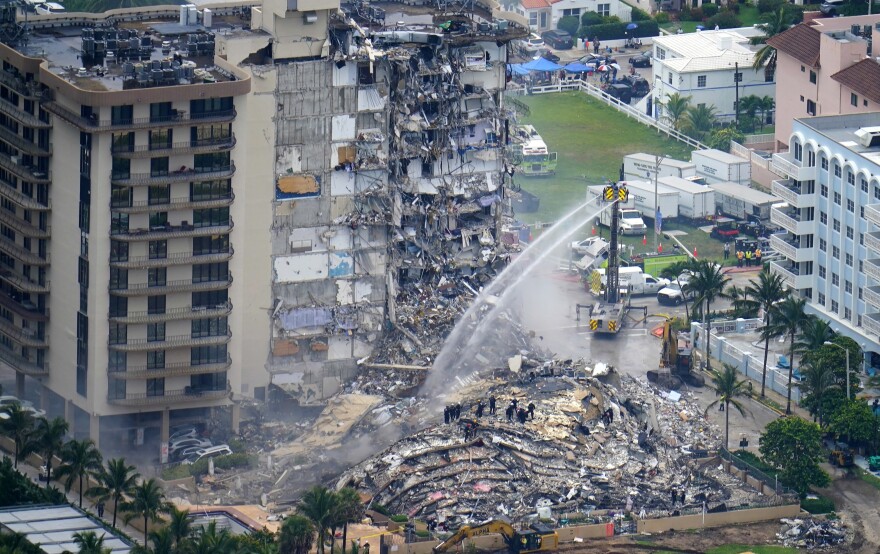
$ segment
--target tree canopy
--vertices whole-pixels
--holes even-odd
[[[788,416],[773,421],[767,426],[759,441],[759,449],[764,460],[778,470],[782,482],[804,496],[812,486],[825,487],[829,482],[829,476],[818,466],[823,459],[823,453],[820,428],[817,424],[809,422],[795,416]]]

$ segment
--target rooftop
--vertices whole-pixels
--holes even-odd
[[[880,147],[876,146],[867,147],[862,145],[856,133],[859,129],[868,128],[880,128],[880,112],[825,116],[795,120],[796,124],[812,129],[825,136],[863,158],[880,167]]]
[[[868,58],[860,61],[833,75],[831,78],[855,92],[874,102],[880,102],[880,64],[872,58]]]
[[[47,554],[59,554],[66,551],[76,553],[79,549],[72,538],[75,533],[83,531],[94,531],[98,537],[104,536],[104,547],[109,549],[114,554],[124,554],[130,551],[130,545],[114,534],[100,523],[94,520],[81,511],[69,505],[18,507],[0,510],[0,530],[24,534],[29,543],[37,545]]]
[[[750,51],[746,52],[732,51],[734,50],[708,51],[702,57],[689,57],[666,59],[663,63],[672,70],[681,73],[703,72],[710,71],[732,69],[738,64],[740,68],[750,68],[754,61],[755,54]]]
[[[812,26],[805,24],[798,24],[767,40],[767,44],[775,48],[779,51],[800,61],[814,68],[819,67],[820,59],[820,48],[821,32]]]
[[[715,57],[726,51],[745,53],[751,53],[752,51],[749,45],[749,39],[743,32],[727,30],[705,31],[675,35],[662,36],[654,39],[654,43],[670,51],[671,55],[686,58]],[[669,62],[668,57],[665,62]]]

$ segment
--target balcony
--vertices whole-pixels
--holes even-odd
[[[21,136],[11,131],[2,125],[0,125],[0,140],[4,141],[16,149],[28,154],[39,156],[50,156],[52,152],[51,144],[46,149],[35,143],[28,141]]]
[[[111,203],[110,209],[114,212],[128,213],[132,214],[165,211],[197,209],[203,209],[229,206],[233,203],[235,196],[231,192],[230,195],[224,198],[216,198],[200,200],[194,200],[189,197],[183,197],[173,198],[165,203],[159,203],[150,200],[133,202],[123,205]]]
[[[40,239],[47,239],[50,235],[50,231],[41,229],[18,217],[5,209],[0,209],[0,222],[13,229],[24,236]]]
[[[228,315],[232,309],[232,305],[230,301],[220,305],[211,307],[198,307],[194,308],[191,306],[169,309],[163,313],[159,314],[146,311],[138,312],[131,312],[124,316],[116,317],[111,315],[109,319],[114,322],[130,324],[164,322],[177,320],[198,319],[212,317],[219,317]]]
[[[231,331],[224,335],[203,337],[197,338],[187,335],[165,336],[164,340],[134,339],[128,339],[125,343],[108,345],[111,350],[130,352],[161,350],[182,347],[191,347],[226,344],[231,340]]]
[[[19,290],[23,292],[45,294],[49,292],[48,284],[46,285],[42,285],[23,276],[9,269],[0,268],[0,279],[9,283]]]
[[[170,224],[160,227],[154,227],[150,229],[131,229],[126,233],[111,233],[111,239],[129,242],[138,241],[166,240],[170,239],[229,234],[234,226],[231,217],[227,225],[196,227],[189,223],[175,226]]]
[[[35,98],[39,97],[40,93],[39,85],[35,81],[25,82],[23,76],[14,69],[9,70],[0,70],[0,82],[6,85],[21,95],[28,98]]]
[[[864,261],[863,266],[863,270],[866,275],[871,278],[880,283],[880,258],[871,258]]]
[[[143,283],[123,285],[126,288],[110,288],[110,294],[117,296],[131,297],[157,295],[185,292],[205,291],[226,289],[230,287],[233,279],[230,275],[227,279],[208,281],[179,280],[171,281],[167,281],[163,284],[155,284]]]
[[[50,172],[44,172],[33,166],[29,167],[20,164],[19,160],[5,154],[0,154],[0,167],[9,171],[21,179],[30,183],[51,184],[51,176]]]
[[[4,114],[16,120],[27,127],[36,128],[51,128],[51,123],[45,122],[33,115],[28,113],[9,102],[5,100],[0,99],[0,113]]]
[[[792,152],[781,153],[773,154],[769,167],[771,171],[783,177],[793,179],[797,181],[815,180],[817,173],[817,168],[814,166],[804,166],[802,161],[795,160]]]
[[[18,315],[30,321],[48,321],[49,317],[48,309],[41,311],[36,305],[29,301],[17,299],[8,293],[4,294],[0,292],[0,305],[12,311]]]
[[[880,252],[880,231],[863,234],[864,244],[867,248],[876,252]]]
[[[5,180],[0,179],[0,195],[12,201],[23,208],[40,211],[46,211],[50,210],[50,205],[41,203],[38,200],[24,194],[8,184]]]
[[[863,297],[865,302],[880,309],[880,286],[870,286],[862,289]]]
[[[872,224],[880,226],[880,204],[869,204],[864,207],[865,214],[865,218]]]
[[[170,171],[165,174],[139,173],[132,173],[121,175],[111,175],[111,183],[115,185],[124,186],[149,186],[179,182],[187,182],[195,180],[206,180],[226,178],[232,177],[235,173],[236,169],[235,164],[232,163],[228,166],[222,167],[210,170],[200,170],[184,167],[176,171]]]
[[[235,136],[218,139],[189,141],[165,144],[143,145],[136,146],[124,144],[111,146],[111,152],[115,157],[126,158],[146,158],[160,156],[168,156],[174,154],[194,154],[230,150],[234,148],[237,142]]]
[[[182,125],[187,126],[200,124],[230,122],[234,121],[237,114],[234,109],[207,113],[193,114],[175,110],[167,116],[138,118],[123,120],[99,120],[95,117],[85,117],[53,101],[41,104],[45,110],[71,123],[79,128],[88,132],[101,131],[132,130],[156,128],[164,128]]]
[[[770,236],[770,246],[789,260],[796,262],[805,262],[813,260],[814,254],[814,248],[801,247],[797,236],[786,233],[777,233]]]
[[[25,329],[15,325],[4,318],[0,318],[0,332],[22,346],[38,348],[48,348],[48,343],[45,337],[39,337],[35,329],[30,328]]]
[[[131,257],[123,261],[118,261],[110,260],[110,266],[131,269],[139,269],[155,267],[164,267],[178,265],[187,265],[228,261],[233,256],[234,250],[231,246],[227,252],[197,254],[189,252],[170,254],[164,258],[153,258],[149,256]]]
[[[784,264],[777,262],[770,262],[771,273],[779,274],[788,287],[798,290],[811,287],[813,275],[801,275],[796,264]]]
[[[770,218],[771,222],[781,227],[795,235],[813,234],[815,231],[815,220],[806,221],[802,221],[799,213],[795,210],[788,210],[773,205],[770,212]]]
[[[40,266],[47,266],[50,264],[47,253],[46,258],[41,257],[2,235],[0,235],[0,250],[13,257],[29,265]]]
[[[0,346],[0,359],[16,371],[28,376],[37,377],[47,376],[49,373],[49,366],[46,361],[41,365],[32,360],[23,357],[10,350]]]
[[[880,335],[880,313],[867,313],[862,316],[862,325],[865,330],[876,337],[876,336]]]
[[[151,395],[147,393],[132,393],[128,394],[123,398],[116,398],[108,397],[108,403],[118,405],[132,406],[177,404],[186,403],[196,403],[210,401],[214,401],[227,398],[230,392],[229,388],[218,390],[200,390],[187,387],[188,388],[178,390],[164,391],[164,395]]]
[[[815,207],[816,201],[816,196],[815,192],[807,194],[801,194],[802,188],[798,182],[791,180],[773,180],[771,187],[771,192],[792,206],[798,208],[804,208]]]
[[[231,365],[231,357],[224,362],[209,364],[194,365],[190,362],[186,362],[167,364],[162,368],[149,368],[146,366],[131,366],[121,369],[109,368],[108,372],[113,378],[120,379],[147,379],[186,376],[209,373],[214,373],[228,370]]]

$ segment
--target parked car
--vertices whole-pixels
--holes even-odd
[[[198,450],[183,460],[183,464],[192,464],[198,462],[199,460],[233,454],[231,449],[228,445],[224,444]]]
[[[845,0],[825,0],[820,6],[820,10],[822,14],[832,17],[838,15],[839,11],[842,9],[845,4]]]
[[[634,67],[641,68],[648,68],[652,66],[652,59],[650,53],[643,53],[631,57],[628,63]]]
[[[608,84],[603,87],[602,91],[610,96],[619,100],[624,103],[629,104],[632,99],[632,89],[628,84],[620,83]]]
[[[591,65],[595,67],[600,66],[598,65],[617,63],[615,58],[607,56],[603,54],[596,54],[590,53],[578,59],[579,62],[587,65]]]
[[[540,57],[544,58],[545,59],[554,63],[558,63],[560,61],[560,57],[549,50],[546,50]]]
[[[543,48],[544,48],[545,44],[544,40],[536,33],[531,33],[529,37],[521,41],[523,49],[527,52],[537,52]]]
[[[172,431],[169,437],[169,444],[183,439],[200,437],[201,433],[199,427],[195,425],[188,425],[184,426],[181,426],[171,430]]]
[[[541,36],[547,45],[558,50],[568,50],[572,48],[574,44],[573,38],[568,32],[560,30],[545,31]]]
[[[657,300],[662,305],[669,305],[676,306],[682,304],[685,300],[692,301],[696,295],[695,291],[688,288],[686,284],[680,285],[676,282],[670,282],[666,287],[660,290],[657,294]]]
[[[600,237],[594,236],[583,240],[572,242],[570,246],[573,252],[578,255],[585,255],[591,252],[591,247],[598,244],[607,245],[606,241]]]
[[[174,457],[182,451],[188,448],[207,448],[213,446],[213,444],[210,440],[198,438],[188,438],[169,443],[169,456]]]
[[[169,453],[169,460],[173,462],[179,461],[186,463],[185,460],[190,458],[194,456],[199,450],[203,450],[203,448],[198,446],[191,446],[182,449],[178,451],[173,454]]]
[[[619,80],[623,83],[630,85],[632,92],[632,96],[637,97],[642,97],[648,94],[651,88],[650,83],[642,77],[637,75],[628,75]]]

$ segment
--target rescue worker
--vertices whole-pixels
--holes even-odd
[[[450,421],[450,409],[447,405],[444,409],[444,423],[449,425]]]
[[[737,267],[743,267],[743,264],[744,254],[741,250],[736,252],[737,260]]]
[[[759,267],[761,266],[762,251],[761,250],[759,246],[755,251],[755,265]]]
[[[527,407],[529,416],[531,420],[534,420],[534,416],[536,405],[532,402],[530,402]]]
[[[752,250],[747,250],[745,254],[746,263],[746,267],[751,267],[753,254]]]
[[[490,397],[489,402],[489,412],[492,416],[496,414],[496,399],[494,395]]]
[[[512,417],[514,412],[514,409],[512,405],[509,405],[506,410],[506,414],[507,420],[508,422],[512,421]]]

